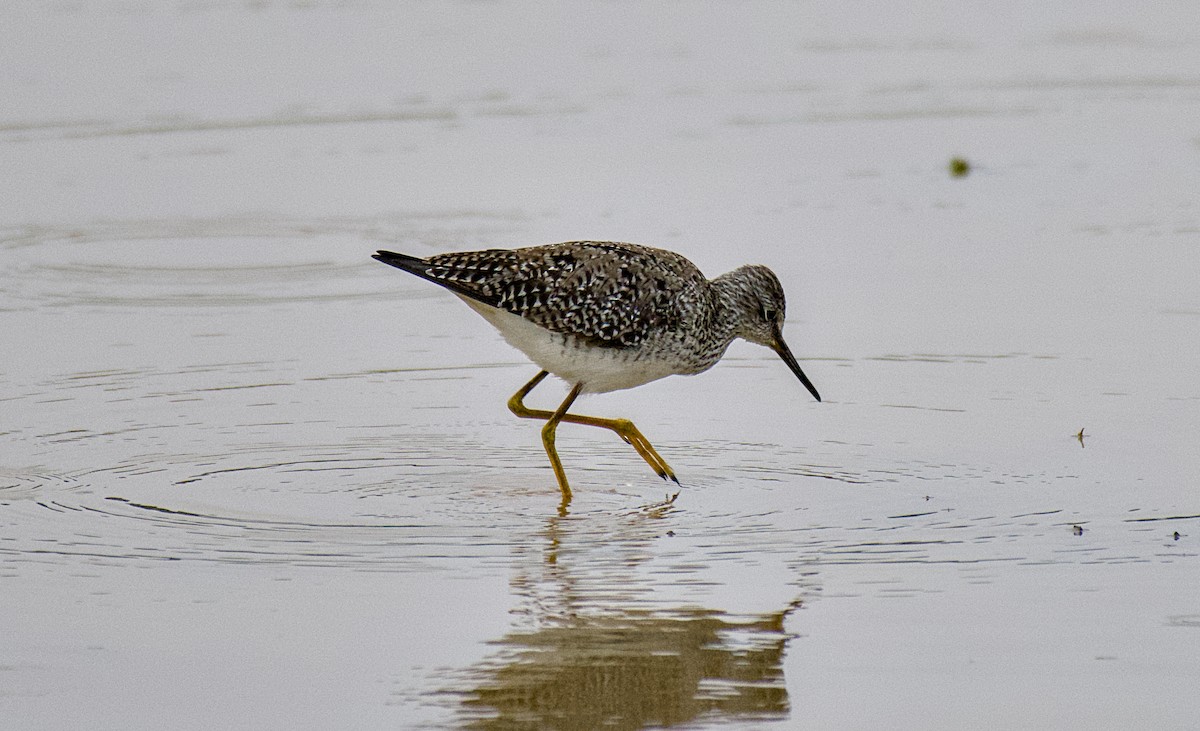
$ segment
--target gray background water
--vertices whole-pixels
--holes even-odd
[[[0,7],[0,518],[0,709],[5,728],[575,728],[612,727],[1191,728],[1200,673],[1199,451],[1200,416],[1200,12],[1191,4],[1026,3],[964,7],[903,3],[848,9],[839,3],[129,2],[10,3]],[[503,403],[535,370],[454,297],[368,259],[375,247],[415,253],[579,239],[626,239],[678,250],[712,276],[749,261],[771,265],[789,292],[788,340],[827,401],[817,405],[771,353],[740,343],[714,371],[582,401],[585,412],[634,418],[686,486],[674,506],[654,509],[665,488],[612,434],[564,426],[558,442],[577,495],[565,516],[534,425],[511,417]],[[949,175],[951,157],[970,160],[969,176]]]

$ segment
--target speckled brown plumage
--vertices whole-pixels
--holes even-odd
[[[520,316],[551,331],[579,337],[595,347],[635,347],[653,333],[678,329],[687,322],[698,301],[707,295],[708,281],[692,263],[676,253],[633,244],[610,242],[572,242],[511,250],[497,249],[439,254],[424,260],[380,251],[376,258],[444,286],[460,294]]]
[[[687,258],[670,251],[630,243],[579,241],[523,248],[444,253],[423,259],[381,250],[374,258],[446,287],[468,301],[502,332],[508,341],[548,371],[572,383],[583,383],[583,391],[605,391],[632,387],[672,374],[696,374],[714,366],[736,336],[769,347],[778,352],[814,395],[819,397],[782,342],[785,297],[778,279],[768,268],[749,264],[709,281]],[[556,343],[531,338],[525,322],[561,339]],[[516,315],[521,321],[506,320],[478,305]]]

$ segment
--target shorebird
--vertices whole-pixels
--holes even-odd
[[[581,241],[522,248],[446,253],[423,258],[381,250],[372,257],[448,289],[499,330],[504,339],[542,369],[508,400],[508,407],[517,417],[544,420],[542,440],[566,505],[572,493],[555,445],[556,428],[562,422],[601,427],[617,433],[661,477],[679,482],[672,469],[631,421],[572,414],[568,410],[580,395],[632,388],[671,375],[700,374],[716,364],[736,337],[773,349],[818,402],[821,398],[784,341],[785,296],[778,278],[766,266],[746,265],[709,281],[691,261],[675,252],[628,243]],[[566,399],[553,412],[525,407],[524,398],[551,373],[571,385]]]

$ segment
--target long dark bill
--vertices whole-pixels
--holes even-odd
[[[798,363],[783,339],[781,332],[775,331],[775,350],[791,370],[819,403],[821,398],[817,390],[802,370]]]

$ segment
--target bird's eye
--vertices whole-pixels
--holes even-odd
[[[764,322],[772,323],[776,321],[777,311],[765,305],[761,307],[760,312]]]

